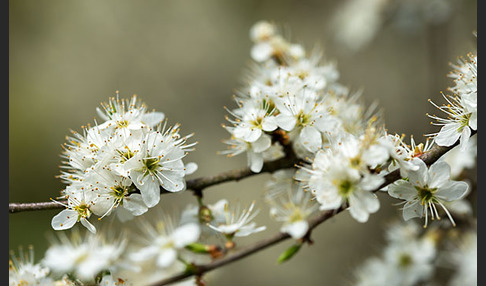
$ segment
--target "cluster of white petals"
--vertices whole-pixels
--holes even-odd
[[[308,218],[318,210],[318,204],[315,203],[310,192],[305,192],[301,184],[294,179],[296,169],[285,169],[273,173],[272,178],[267,182],[266,187],[265,199],[270,208],[270,216],[283,224],[279,230],[284,233],[288,233],[293,239],[299,239],[305,236],[309,229]]]
[[[432,104],[447,115],[446,119],[435,115],[429,116],[438,122],[432,124],[442,126],[439,132],[432,134],[436,143],[441,146],[451,146],[460,140],[461,150],[465,150],[472,132],[477,130],[477,55],[469,53],[466,59],[459,59],[457,65],[452,65],[454,69],[449,76],[454,79],[455,86],[448,88],[454,95],[442,95],[448,104],[439,106],[432,102]]]
[[[127,245],[127,241],[126,237],[122,235],[117,238],[113,238],[103,234],[93,234],[89,232],[82,233],[75,231],[69,236],[64,233],[59,233],[56,240],[52,242],[50,247],[47,250],[41,263],[47,267],[55,274],[59,276],[66,274],[70,274],[84,282],[94,282],[99,273],[103,271],[116,271],[120,268],[123,254]]]
[[[50,272],[49,268],[34,261],[34,252],[33,247],[29,247],[28,251],[26,254],[21,247],[17,256],[14,252],[10,252],[9,267],[9,286],[29,285],[33,285],[48,286],[53,285],[54,280],[49,276]]]
[[[432,237],[420,234],[419,228],[414,222],[401,224],[395,223],[387,232],[387,243],[380,256],[369,258],[354,271],[355,281],[354,285],[365,286],[379,286],[383,285],[396,286],[407,286],[418,285],[417,283],[428,281],[434,273],[435,269],[435,262],[437,255],[436,242]]]
[[[456,245],[450,249],[443,252],[443,256],[441,257],[448,267],[454,271],[453,275],[448,285],[453,286],[469,286],[478,285],[478,272],[477,274],[478,267],[477,232],[473,231],[469,231],[464,233]]]
[[[324,62],[319,51],[308,55],[303,47],[284,38],[275,24],[261,20],[250,29],[250,37],[254,44],[251,50],[253,62],[245,80],[245,85],[235,94],[236,108],[227,110],[230,126],[222,125],[232,136],[223,143],[229,145],[227,150],[219,152],[230,157],[244,153],[247,157],[249,170],[254,173],[261,173],[265,163],[286,157],[296,163],[293,168],[286,166],[274,171],[265,185],[263,196],[271,217],[280,224],[280,230],[299,242],[288,250],[283,261],[292,257],[304,242],[310,242],[310,219],[320,211],[347,210],[356,221],[364,223],[380,208],[379,191],[401,201],[404,224],[391,224],[386,233],[387,244],[380,257],[369,258],[355,273],[355,285],[415,285],[426,282],[434,275],[438,242],[437,228],[455,226],[452,214],[464,217],[472,213],[472,206],[464,199],[471,189],[467,182],[454,180],[476,164],[477,142],[472,133],[477,130],[477,55],[468,54],[467,60],[460,59],[450,75],[455,85],[449,89],[455,96],[443,95],[449,104],[437,108],[449,114],[447,119],[432,116],[442,128],[424,143],[417,144],[412,136],[408,145],[403,136],[389,134],[375,105],[366,108],[361,99],[361,92],[351,93],[348,88],[338,83],[339,75],[334,63]],[[52,218],[51,225],[54,230],[68,230],[79,221],[87,230],[83,236],[74,229],[71,236],[60,233],[39,264],[34,263],[32,251],[19,257],[12,253],[9,265],[9,285],[148,285],[182,272],[198,277],[175,285],[201,285],[198,265],[224,255],[235,246],[234,240],[267,230],[253,220],[259,212],[254,201],[247,206],[223,198],[212,204],[203,203],[202,188],[194,189],[198,204],[188,204],[176,215],[165,208],[158,213],[151,211],[153,222],[141,216],[159,204],[161,192],[180,192],[186,190],[185,176],[195,172],[198,165],[182,161],[196,143],[186,142],[192,135],[180,136],[178,123],[169,128],[162,112],[150,111],[134,96],[129,100],[120,99],[118,93],[97,109],[101,121],[83,128],[82,134],[73,131],[63,146],[61,179],[67,185],[55,201],[66,208]],[[477,234],[464,236],[463,244],[444,255],[456,270],[450,285],[475,285],[477,269],[464,266],[476,262]],[[364,29],[362,38],[368,37],[381,22],[370,19],[385,10],[386,1],[374,0],[361,16],[348,25]],[[429,166],[420,158],[437,146],[453,146],[459,139],[461,145]],[[99,231],[89,220],[94,214],[99,220],[114,213],[119,219],[109,222],[123,226]],[[431,235],[423,234],[431,219],[441,220],[440,209],[451,221],[432,228]],[[399,173],[401,178],[390,185],[390,172]],[[425,218],[424,229],[409,219]],[[369,28],[362,23],[375,23]],[[222,238],[225,242],[224,247],[219,245]]]
[[[154,225],[143,220],[141,225],[143,233],[138,242],[140,246],[135,250],[131,250],[130,259],[136,262],[150,262],[160,268],[169,268],[176,262],[178,255],[178,251],[188,245],[198,240],[200,235],[200,228],[198,224],[194,223],[189,223],[181,225],[176,225],[169,215],[166,215]]]
[[[405,150],[395,136],[387,135],[382,129],[378,129],[371,123],[361,136],[345,134],[340,137],[330,140],[331,144],[318,151],[308,164],[303,165],[297,173],[296,179],[302,182],[305,189],[310,190],[319,204],[321,210],[331,210],[346,206],[350,212],[351,216],[360,222],[366,222],[370,214],[376,212],[380,207],[379,201],[375,193],[385,181],[384,175],[395,166],[399,166],[405,171],[414,170],[415,166],[409,161]]]
[[[66,208],[52,219],[52,227],[57,230],[69,229],[78,221],[92,232],[96,232],[96,228],[88,220],[92,214],[101,218],[115,211],[120,219],[124,221],[140,215],[159,203],[161,188],[172,193],[185,190],[185,175],[195,171],[198,166],[194,163],[184,164],[182,160],[196,143],[189,144],[185,142],[191,135],[183,137],[179,134],[179,125],[167,127],[167,120],[162,124],[165,115],[160,112],[147,112],[145,105],[138,102],[135,95],[129,100],[119,99],[118,92],[116,98],[110,98],[109,102],[102,104],[103,109],[98,108],[97,111],[103,122],[94,126],[85,128],[83,134],[74,132],[64,147],[61,178],[67,185],[60,198],[67,199]]]
[[[316,152],[326,140],[325,134],[355,128],[353,120],[364,112],[356,101],[356,96],[348,96],[349,91],[337,82],[339,75],[333,63],[322,63],[320,54],[316,52],[307,57],[302,45],[292,44],[280,36],[275,25],[267,22],[259,22],[253,26],[250,34],[255,43],[252,52],[252,57],[256,62],[247,76],[246,85],[237,92],[235,98],[238,108],[228,111],[233,118],[226,118],[232,126],[224,126],[232,137],[225,142],[230,148],[220,153],[232,156],[246,152],[249,166],[253,172],[261,172],[264,160],[273,160],[283,157],[285,147],[291,145],[301,158],[305,158],[308,153]],[[351,109],[358,114],[348,111]]]
[[[450,167],[445,161],[441,160],[434,163],[428,168],[422,160],[414,160],[413,163],[419,168],[415,171],[409,171],[408,176],[408,180],[400,180],[391,185],[388,189],[390,196],[400,199],[405,200],[405,204],[403,207],[403,217],[405,221],[415,217],[425,217],[425,222],[424,227],[428,226],[428,217],[430,216],[432,220],[440,218],[437,206],[440,206],[447,215],[453,225],[456,225],[450,213],[443,202],[449,202],[462,199],[466,195],[468,188],[468,183],[461,181],[453,181],[450,177]]]
[[[208,225],[211,229],[224,235],[228,240],[232,240],[233,237],[243,237],[266,230],[266,226],[261,226],[257,227],[256,222],[251,221],[258,214],[259,210],[254,211],[255,203],[253,201],[247,209],[243,209],[239,203],[234,204],[230,206],[226,201],[223,206],[222,212],[212,212],[213,217],[214,217]]]

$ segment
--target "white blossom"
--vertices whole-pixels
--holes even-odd
[[[478,268],[477,233],[474,231],[467,231],[461,235],[459,242],[454,248],[444,251],[442,258],[453,271],[453,275],[448,284],[451,286],[467,286],[478,285]]]
[[[184,164],[182,160],[197,142],[188,144],[186,140],[193,135],[182,137],[179,133],[179,125],[167,128],[167,120],[162,127],[164,114],[160,112],[147,112],[146,106],[138,101],[135,95],[129,100],[120,99],[117,91],[116,98],[110,98],[108,103],[102,103],[102,108],[97,108],[98,114],[104,122],[91,126],[83,127],[83,134],[72,131],[72,136],[67,137],[68,142],[63,145],[61,173],[60,177],[67,185],[58,199],[67,199],[67,204],[62,204],[67,208],[52,219],[52,227],[57,230],[70,229],[78,220],[93,233],[97,230],[88,220],[92,214],[102,218],[115,212],[121,221],[125,222],[144,213],[160,201],[160,187],[168,191],[177,192],[185,189],[185,177],[198,169],[195,163]]]
[[[464,170],[468,169],[472,169],[476,165],[477,151],[477,135],[471,137],[471,138],[468,142],[465,150],[461,152],[460,146],[455,147],[444,155],[438,160],[443,160],[448,163],[451,168],[451,177],[454,178],[458,177]]]
[[[223,213],[215,214],[216,218],[215,222],[207,225],[212,229],[225,235],[228,239],[232,239],[234,237],[242,237],[247,236],[254,233],[261,232],[267,228],[264,226],[257,227],[255,222],[251,222],[258,213],[257,209],[254,213],[253,210],[256,202],[252,202],[248,209],[241,209],[240,204],[230,207],[228,203],[224,204],[224,208]]]
[[[302,238],[307,232],[309,228],[307,220],[313,213],[318,210],[318,205],[312,199],[310,192],[305,192],[298,182],[294,180],[295,170],[288,169],[278,171],[273,174],[271,180],[266,185],[266,189],[265,198],[270,207],[270,215],[276,220],[283,223],[280,229],[280,232],[287,233],[295,239]]]
[[[198,240],[200,235],[200,228],[198,224],[194,223],[188,223],[179,226],[175,225],[171,218],[166,217],[154,225],[142,220],[143,241],[141,243],[141,247],[131,253],[130,258],[135,261],[154,261],[157,266],[161,268],[168,268],[176,262],[179,250],[183,249],[185,246]]]
[[[430,134],[428,136],[434,136],[434,142],[441,146],[450,146],[454,144],[460,139],[461,150],[465,150],[468,141],[472,133],[472,130],[477,130],[477,113],[470,109],[464,104],[464,100],[462,98],[445,95],[443,93],[443,96],[448,103],[448,105],[438,106],[431,101],[434,106],[448,115],[448,118],[443,118],[433,115],[428,116],[438,121],[432,124],[442,126],[439,132]]]
[[[334,141],[329,148],[318,151],[310,164],[303,166],[295,178],[302,182],[305,189],[310,190],[319,204],[321,210],[330,210],[337,209],[347,204],[352,217],[361,222],[367,222],[370,213],[376,212],[379,208],[379,200],[373,192],[385,182],[382,173],[373,173],[369,171],[380,164],[387,162],[389,157],[387,149],[383,147],[378,139],[378,133],[374,127],[370,127],[367,132],[359,138],[349,135],[333,139]]]
[[[432,124],[442,126],[439,132],[431,134],[438,145],[443,146],[450,146],[460,139],[461,152],[465,150],[472,132],[477,130],[477,56],[470,53],[467,60],[459,59],[457,65],[452,65],[455,69],[448,75],[454,79],[455,86],[448,88],[456,95],[442,95],[447,102],[447,105],[439,106],[432,102],[433,105],[443,112],[447,114],[448,118],[442,118],[434,115],[430,117],[438,122]]]
[[[158,131],[147,134],[142,140],[140,150],[131,158],[125,162],[124,167],[135,185],[140,191],[144,202],[149,207],[155,206],[160,200],[160,187],[171,192],[177,192],[185,190],[185,181],[184,177],[186,172],[182,160],[186,155],[186,151],[195,144],[186,145],[186,141],[189,136],[181,137],[178,132],[178,125],[166,130]]]
[[[50,272],[49,268],[39,263],[35,263],[34,258],[34,250],[32,246],[29,246],[28,252],[26,254],[21,247],[19,248],[19,252],[17,256],[13,251],[10,252],[9,267],[9,286],[30,285],[35,285],[48,286],[54,283],[53,279],[49,276]]]
[[[115,239],[109,238],[106,235],[94,234],[87,232],[83,235],[78,232],[73,232],[69,237],[63,233],[58,233],[57,240],[53,241],[51,245],[46,252],[41,264],[48,266],[54,273],[60,274],[71,273],[83,281],[87,282],[94,281],[95,276],[104,270],[113,270],[117,269],[119,260],[126,246],[127,242],[126,238],[122,235]]]
[[[440,205],[454,226],[455,224],[453,218],[443,203],[461,199],[469,188],[466,182],[450,181],[450,167],[445,161],[437,161],[428,168],[422,160],[414,160],[413,163],[420,167],[415,171],[409,171],[408,176],[408,180],[400,180],[391,185],[388,189],[388,193],[393,197],[405,200],[403,208],[403,219],[408,220],[415,217],[425,217],[425,222],[424,227],[428,226],[428,218],[430,214],[431,219],[440,218],[436,205]]]

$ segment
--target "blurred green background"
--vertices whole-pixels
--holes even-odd
[[[436,112],[426,99],[441,103],[440,92],[452,83],[446,76],[450,68],[448,63],[476,48],[476,39],[471,35],[476,28],[476,1],[457,1],[449,20],[444,24],[419,30],[414,33],[401,33],[386,25],[369,45],[354,53],[344,50],[333,41],[334,30],[330,28],[330,18],[343,1],[256,1],[32,1],[16,0],[9,3],[9,202],[45,201],[58,195],[63,186],[55,176],[59,174],[61,145],[71,129],[79,131],[81,125],[93,122],[96,107],[119,90],[122,98],[136,94],[152,109],[164,112],[172,124],[178,122],[182,124],[181,134],[194,133],[199,145],[185,160],[197,162],[200,168],[192,177],[216,174],[223,171],[246,166],[245,155],[229,159],[215,153],[227,147],[220,141],[229,135],[221,126],[227,113],[222,106],[235,107],[232,96],[250,59],[249,29],[257,20],[272,20],[291,31],[292,41],[299,42],[309,50],[316,44],[323,47],[326,58],[337,62],[341,82],[356,90],[363,87],[367,103],[377,100],[384,111],[386,125],[390,133],[414,134],[417,141],[422,141],[422,134],[436,131],[425,114]],[[207,278],[211,285],[346,285],[355,266],[378,251],[383,240],[384,223],[399,216],[393,200],[381,195],[382,208],[365,224],[358,223],[346,212],[330,220],[313,232],[314,246],[304,247],[296,257],[282,265],[275,265],[276,258],[291,242],[286,242],[218,270]],[[47,234],[51,233],[50,220],[59,210],[9,214],[9,249],[16,250],[19,245],[34,245],[37,259],[41,258],[48,245]],[[210,204],[221,198],[238,199],[245,204],[261,197],[262,186],[270,175],[264,174],[235,183],[227,183],[207,190],[205,200]],[[269,229],[239,242],[242,246],[277,232],[280,225],[269,219],[267,206],[260,201],[261,212],[255,220]],[[162,204],[170,205],[195,201],[188,193],[163,198]]]

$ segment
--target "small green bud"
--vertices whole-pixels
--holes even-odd
[[[207,207],[203,205],[199,207],[199,219],[201,223],[209,223],[213,218],[213,216],[211,210]]]
[[[185,248],[195,253],[208,253],[209,251],[209,249],[207,245],[199,243],[192,243],[188,245]]]
[[[294,256],[300,249],[302,245],[302,243],[298,243],[298,244],[293,245],[286,250],[279,256],[277,260],[277,264],[280,264],[288,260]]]

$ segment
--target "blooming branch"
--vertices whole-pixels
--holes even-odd
[[[220,173],[216,175],[196,178],[187,180],[187,189],[192,190],[197,193],[209,187],[231,181],[236,181],[259,174],[251,171],[250,168],[241,168]],[[9,213],[14,213],[26,211],[48,210],[53,209],[60,209],[65,207],[63,205],[56,202],[34,202],[32,203],[9,203]],[[288,148],[286,157],[274,161],[266,162],[263,167],[262,171],[259,173],[270,173],[278,170],[292,167],[299,162],[292,150]],[[161,189],[161,194],[168,194],[169,192],[162,188]],[[65,201],[58,201],[61,203],[65,203]]]
[[[190,271],[186,271],[153,284],[153,286],[159,286],[171,284],[192,276],[198,276],[244,258],[281,242],[292,237],[287,233],[279,233],[257,242],[239,251],[225,257],[213,261],[207,264],[201,265],[193,265]],[[454,145],[447,147],[437,145],[419,157],[422,160],[428,165],[432,164],[458,144],[460,143],[458,141]],[[309,228],[307,236],[309,236],[312,230],[324,222],[346,209],[345,207],[341,207],[335,210],[322,211],[315,217],[309,220]],[[399,170],[396,170],[384,176],[385,182],[372,192],[376,192],[401,178]]]

